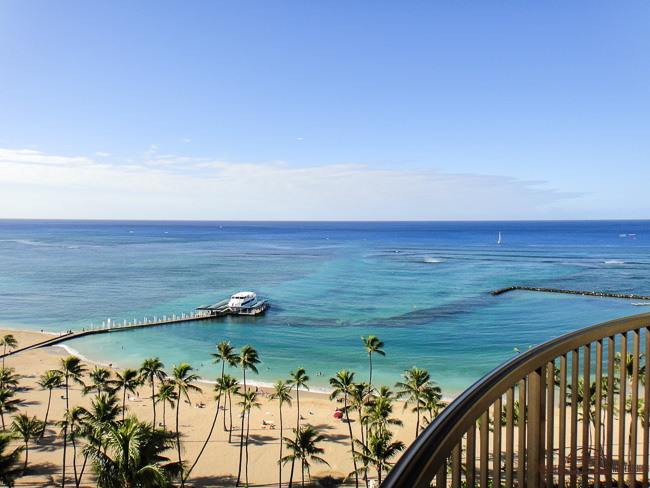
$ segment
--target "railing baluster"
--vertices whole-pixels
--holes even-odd
[[[589,486],[590,447],[589,436],[590,423],[591,379],[590,366],[591,368],[591,345],[587,344],[583,349],[583,392],[582,431],[582,470],[581,483],[583,487]]]
[[[502,423],[502,399],[500,396],[496,401],[493,406],[494,423],[493,428],[493,443],[492,447],[493,459],[493,487],[500,487],[501,483],[501,445]]]
[[[446,461],[444,461],[438,471],[436,475],[436,487],[439,488],[446,488],[447,486],[447,465]]]
[[[650,378],[648,378],[648,361],[650,358],[650,327],[646,327],[645,331],[645,387],[643,391],[643,437],[643,456],[641,460],[641,464],[643,467],[643,476],[641,482],[641,486],[644,488],[648,488],[648,473],[650,457],[650,405],[647,404],[650,402]]]
[[[527,416],[528,412],[526,397],[526,379],[521,379],[519,382],[519,407],[518,430],[518,484],[523,487],[526,481],[526,473],[527,469],[526,464],[526,434]]]
[[[638,419],[638,408],[639,372],[640,346],[640,340],[639,329],[633,331],[633,369],[631,383],[631,412],[629,436],[629,454],[630,480],[636,480],[637,454],[637,441]]]
[[[476,423],[472,423],[466,435],[466,479],[468,488],[474,488],[476,485]]]
[[[595,400],[595,408],[594,419],[595,423],[594,444],[595,449],[594,468],[594,488],[600,488],[601,474],[601,460],[602,456],[601,441],[602,395],[603,357],[603,343],[600,339],[596,344],[596,364],[595,379],[596,383]]]
[[[627,382],[627,370],[626,366],[627,352],[627,333],[621,333],[619,373],[619,421],[618,426],[619,430],[618,447],[618,470],[619,488],[625,478],[625,445],[626,423],[626,414],[625,410],[627,394],[626,390]]]
[[[512,487],[514,478],[513,475],[514,471],[513,467],[514,459],[514,388],[510,388],[507,393],[506,400],[506,447],[505,464],[506,468],[505,477],[505,481],[506,487]]]
[[[452,469],[451,484],[452,488],[460,488],[461,484],[460,474],[461,472],[461,451],[462,442],[456,445],[452,452],[452,463],[451,465]]]
[[[479,480],[480,488],[488,488],[489,470],[489,410],[487,410],[480,416],[480,430],[479,434],[480,438],[479,454],[480,464],[480,469]]]
[[[553,488],[554,448],[555,416],[555,361],[550,361],[547,366],[547,378],[546,382],[547,386],[546,393],[547,393],[546,412],[546,464],[545,468],[546,480],[546,488]]]
[[[574,350],[571,354],[571,421],[569,430],[570,434],[570,450],[571,454],[570,469],[570,488],[576,488],[577,482],[577,450],[578,398],[578,392],[579,360],[578,351]]]
[[[560,356],[560,375],[559,398],[559,418],[558,449],[558,484],[559,488],[564,488],[566,484],[566,440],[567,430],[566,426],[567,416],[566,398],[567,394],[567,354]]]
[[[528,376],[529,381],[528,388],[528,409],[527,432],[527,488],[540,488],[541,469],[544,465],[541,461],[544,452],[540,448],[543,436],[543,421],[542,382],[542,368],[532,372]]]
[[[615,381],[614,377],[615,355],[615,337],[612,336],[608,338],[608,395],[607,408],[606,431],[606,456],[607,461],[606,480],[606,488],[613,488],[613,469],[614,449],[613,445],[614,407],[614,395]]]

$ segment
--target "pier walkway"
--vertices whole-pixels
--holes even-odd
[[[186,314],[184,313],[179,316],[173,315],[170,317],[164,316],[160,318],[156,317],[150,319],[144,318],[142,322],[135,320],[131,322],[124,321],[119,323],[107,321],[102,323],[102,326],[96,328],[91,325],[91,328],[80,331],[69,331],[41,342],[10,351],[5,355],[0,354],[0,358],[9,356],[29,350],[55,345],[62,342],[90,335],[129,330],[146,327],[204,320],[214,318],[219,316],[207,312],[202,311],[194,313]]]
[[[622,298],[627,299],[650,300],[650,296],[630,294],[619,294],[603,292],[585,291],[568,290],[548,288],[529,287],[521,286],[512,286],[491,292],[492,295],[499,295],[510,291],[517,290],[558,293],[601,297]]]

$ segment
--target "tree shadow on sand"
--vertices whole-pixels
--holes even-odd
[[[236,477],[229,475],[222,476],[213,476],[193,477],[185,483],[187,487],[203,488],[207,488],[231,486],[235,486],[236,481]]]

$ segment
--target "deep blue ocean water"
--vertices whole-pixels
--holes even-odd
[[[256,379],[263,384],[286,378],[299,366],[306,367],[313,388],[323,388],[334,372],[349,368],[357,372],[357,380],[368,379],[368,358],[360,337],[375,333],[385,344],[386,357],[373,356],[373,383],[393,385],[404,370],[415,366],[428,369],[447,395],[455,395],[515,353],[514,348],[523,349],[585,326],[650,310],[632,305],[633,300],[519,291],[492,297],[490,291],[513,285],[650,295],[650,221],[615,221],[330,223],[316,222],[157,222],[0,220],[0,327],[56,332],[98,326],[109,318],[115,322],[191,312],[198,306],[217,302],[241,290],[254,291],[273,305],[263,317],[232,317],[107,334],[75,340],[67,344],[86,358],[123,367],[136,367],[148,356],[159,356],[167,366],[189,361],[206,380],[214,380],[219,372],[210,364],[216,343],[226,339],[239,347],[251,343],[263,359]],[[503,242],[497,245],[499,231]]]

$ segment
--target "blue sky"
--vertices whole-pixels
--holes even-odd
[[[128,1],[112,2],[3,0],[0,6],[0,218],[196,219],[223,220],[429,220],[650,218],[650,3],[643,1],[616,2],[320,1]]]

